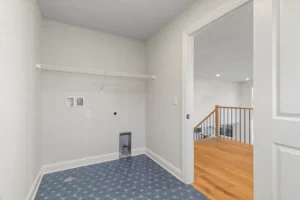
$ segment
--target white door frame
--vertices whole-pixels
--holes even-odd
[[[193,129],[193,124],[189,123],[193,120],[187,118],[188,113],[191,119],[193,117],[194,99],[194,38],[197,32],[204,28],[213,23],[217,20],[221,18],[245,4],[253,0],[230,0],[225,3],[212,12],[202,18],[194,23],[189,27],[183,31],[182,36],[182,46],[183,50],[182,67],[182,179],[184,183],[189,184],[194,183],[194,152]]]

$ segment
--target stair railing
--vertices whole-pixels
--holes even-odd
[[[194,139],[197,140],[202,139],[213,136],[215,135],[216,127],[215,129],[216,120],[215,122],[216,117],[216,113],[214,109],[213,111],[200,122],[194,127]]]
[[[222,106],[216,105],[214,110],[206,117],[194,127],[194,140],[198,140],[203,139],[210,137],[219,137],[236,141],[248,144],[253,144],[253,108],[239,107],[234,107]]]

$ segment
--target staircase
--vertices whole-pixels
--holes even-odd
[[[254,138],[253,137],[253,108],[237,107],[232,107],[222,106],[216,105],[214,110],[210,113],[201,121],[194,127],[194,140],[199,140],[211,137],[220,137],[226,139],[232,140],[243,143],[253,145]]]

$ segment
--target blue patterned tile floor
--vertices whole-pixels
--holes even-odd
[[[124,158],[117,160],[64,171],[44,175],[35,198],[35,200],[209,200],[204,195],[200,193],[192,187],[184,184],[144,154],[134,157]]]

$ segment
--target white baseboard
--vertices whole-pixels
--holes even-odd
[[[141,155],[141,154],[145,154],[145,147],[140,148],[134,149],[132,151],[132,156]]]
[[[25,200],[32,200],[34,199],[38,189],[39,184],[40,185],[43,175],[43,168],[41,168],[38,173],[29,191]]]
[[[173,175],[178,179],[182,181],[182,172],[181,170],[177,168],[169,162],[159,156],[155,153],[149,149],[146,148],[146,155],[152,159],[162,167],[172,174]]]
[[[115,152],[117,153],[113,153],[95,156],[78,159],[67,161],[62,162],[53,164],[44,165],[42,168],[43,168],[43,173],[46,174],[65,170],[70,169],[86,166],[105,162],[119,159],[119,152]],[[133,149],[132,151],[132,156],[143,154],[145,154],[145,148],[144,147],[142,148]]]

